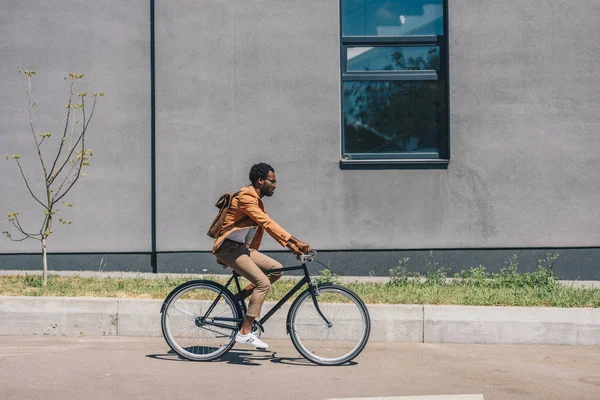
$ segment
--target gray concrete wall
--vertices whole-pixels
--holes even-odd
[[[598,30],[597,21],[600,10],[597,1],[581,0],[566,3],[559,1],[528,1],[478,2],[462,0],[450,0],[451,107],[452,161],[448,176],[453,194],[447,200],[472,206],[472,219],[460,213],[453,223],[458,237],[472,236],[465,244],[479,246],[593,246],[599,244],[600,222],[595,216],[596,204],[600,194],[599,127],[600,74],[596,66],[600,44],[595,40]],[[469,219],[483,229],[464,230]]]
[[[285,229],[318,248],[328,250],[577,247],[598,246],[600,223],[593,215],[600,192],[598,150],[600,79],[595,60],[600,44],[595,39],[600,8],[592,0],[565,2],[535,0],[524,3],[514,0],[491,4],[461,0],[449,0],[451,161],[447,170],[407,169],[340,169],[339,5],[337,0],[279,1],[175,0],[156,3],[157,238],[159,251],[209,251],[212,241],[204,234],[217,209],[212,206],[220,194],[246,185],[249,166],[262,160],[274,165],[280,183],[275,197],[266,200],[268,211]],[[89,179],[69,198],[77,207],[64,216],[76,222],[53,237],[51,250],[66,252],[142,252],[150,250],[150,108],[149,3],[78,2],[63,0],[52,3],[28,1],[2,6],[0,33],[2,109],[0,148],[6,153],[30,151],[23,82],[15,70],[20,67],[37,69],[36,88],[40,130],[54,131],[61,124],[65,90],[61,76],[70,71],[86,71],[89,89],[106,91],[89,139],[95,152]],[[1,158],[0,171],[0,213],[22,208],[23,219],[36,205],[28,197],[13,164]],[[37,244],[16,244],[0,239],[0,253],[36,252]],[[266,239],[264,249],[279,249],[273,240]],[[22,159],[35,172],[36,164]]]
[[[157,159],[158,250],[209,250],[213,245],[205,233],[216,211],[214,204],[222,192],[237,190],[248,183],[248,169],[256,162],[267,161],[275,167],[280,184],[277,195],[266,203],[270,214],[289,230],[324,247],[348,244],[346,217],[334,201],[324,202],[332,185],[343,191],[338,164],[340,151],[338,6],[336,1],[185,1],[157,2],[156,57],[157,81]],[[275,248],[275,242],[269,239],[266,247]]]
[[[150,15],[149,2],[88,1],[60,0],[50,2],[26,0],[17,2],[3,2],[0,6],[0,93],[0,150],[0,231],[7,230],[6,212],[18,210],[26,228],[38,232],[43,214],[40,206],[30,197],[14,162],[5,160],[6,155],[19,153],[27,174],[41,197],[43,180],[32,137],[28,129],[26,78],[17,72],[19,68],[37,70],[33,80],[34,109],[37,133],[49,132],[54,135],[43,147],[56,145],[62,135],[68,98],[68,83],[62,79],[70,72],[86,73],[76,92],[87,90],[91,98],[91,92],[105,91],[91,123],[86,146],[94,150],[87,179],[79,182],[65,199],[75,206],[56,215],[73,221],[72,225],[60,229],[48,242],[49,251],[77,252],[102,251],[147,251],[151,250],[150,217],[150,114]],[[0,240],[0,253],[40,252],[39,242],[12,243],[3,236]]]
[[[595,58],[600,46],[595,39],[599,9],[595,1],[579,1],[564,10],[564,2],[533,1],[525,3],[514,0],[495,4],[450,0],[451,162],[447,170],[339,169],[340,135],[338,1],[209,1],[200,3],[184,0],[158,4],[157,20],[158,122],[159,250],[208,250],[212,242],[203,234],[215,213],[213,203],[223,191],[234,191],[246,183],[250,164],[265,160],[274,166],[280,183],[276,195],[265,202],[271,215],[294,234],[322,249],[462,248],[597,246],[600,224],[592,215],[600,192],[600,165],[598,158],[600,118],[596,112],[600,90]],[[269,239],[266,248],[278,248]]]

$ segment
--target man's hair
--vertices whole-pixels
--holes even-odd
[[[270,171],[275,172],[273,168],[269,164],[263,163],[259,163],[252,166],[249,174],[249,178],[252,184],[254,185],[259,178],[261,178],[266,179],[268,174]]]

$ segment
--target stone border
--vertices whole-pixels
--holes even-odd
[[[486,307],[468,306],[392,305],[368,304],[372,322],[371,340],[387,342],[456,343],[516,344],[600,345],[600,308]],[[160,317],[161,300],[120,299],[116,298],[0,296],[0,335],[52,335],[75,336],[161,336]],[[282,308],[266,325],[265,338],[285,338],[285,319],[288,311]],[[276,303],[266,302],[264,313]]]

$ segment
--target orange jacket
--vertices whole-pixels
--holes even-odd
[[[258,227],[250,245],[250,249],[258,249],[265,231],[275,239],[281,246],[286,246],[289,240],[292,235],[287,232],[271,219],[265,211],[263,200],[258,195],[253,186],[249,186],[242,188],[238,194],[232,198],[230,207],[226,215],[220,232],[213,246],[212,253],[214,254],[220,245],[226,238],[231,233],[241,229],[252,227]]]

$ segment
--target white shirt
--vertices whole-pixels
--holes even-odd
[[[250,227],[238,230],[237,230],[227,235],[227,239],[236,242],[241,243],[250,244],[256,232],[257,227]]]

